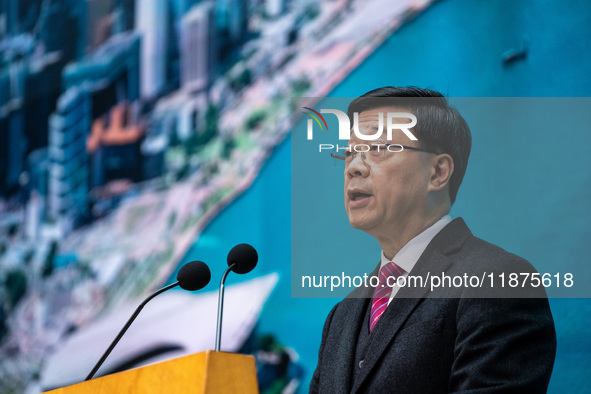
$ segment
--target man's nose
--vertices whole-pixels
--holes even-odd
[[[364,152],[356,152],[351,161],[347,167],[347,172],[350,177],[359,176],[366,176],[369,172],[369,168],[364,158],[365,154]]]

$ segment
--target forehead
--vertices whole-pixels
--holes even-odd
[[[394,131],[390,140],[387,137],[387,125],[388,113],[412,113],[410,109],[396,106],[383,106],[365,110],[359,113],[358,118],[358,126],[360,134],[376,134],[376,132],[379,128],[380,116],[382,120],[382,132],[375,138],[385,142],[392,142],[397,143],[401,142],[401,133]],[[351,129],[350,143],[366,142],[358,138],[353,131],[353,124],[352,122]],[[402,124],[409,123],[410,120],[406,117],[394,117],[392,122]]]

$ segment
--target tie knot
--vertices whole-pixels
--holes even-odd
[[[380,271],[379,277],[379,281],[381,285],[387,285],[387,279],[393,277],[395,281],[399,277],[404,274],[404,270],[397,265],[393,262],[389,262],[382,267]],[[391,285],[393,281],[391,279],[390,283]]]

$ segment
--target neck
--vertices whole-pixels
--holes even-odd
[[[434,224],[445,215],[449,212],[438,212],[428,216],[422,217],[414,221],[410,220],[406,223],[401,225],[397,225],[395,229],[388,233],[381,236],[376,236],[376,237],[387,259],[392,260],[397,253],[411,240]]]

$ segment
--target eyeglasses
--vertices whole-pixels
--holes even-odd
[[[440,154],[432,150],[406,146],[398,144],[374,143],[370,144],[356,144],[343,147],[338,147],[334,148],[330,155],[336,167],[342,168],[349,165],[359,153],[364,162],[370,161],[376,163],[382,160],[390,153],[399,153],[406,149],[434,154]]]

